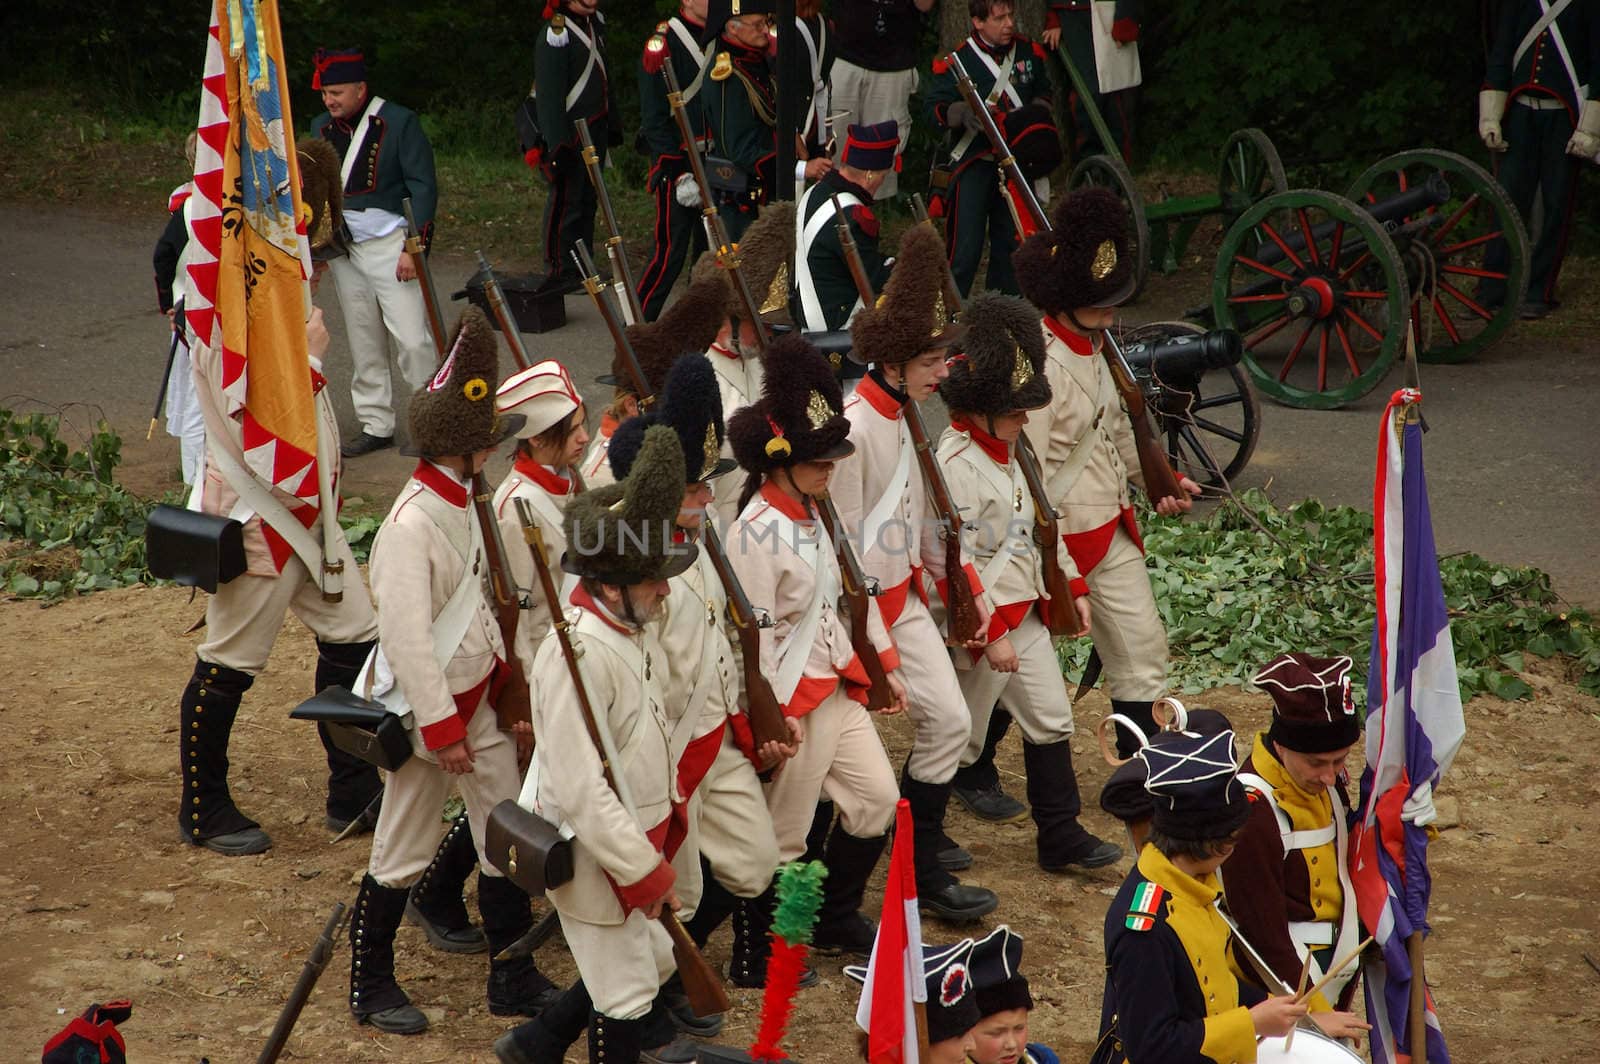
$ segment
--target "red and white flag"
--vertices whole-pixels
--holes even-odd
[[[870,1064],[920,1064],[915,1006],[927,1000],[920,921],[914,868],[912,819],[908,801],[900,799],[897,805],[895,835],[885,891],[882,913],[856,1015],[856,1022],[868,1035],[867,1057]]]

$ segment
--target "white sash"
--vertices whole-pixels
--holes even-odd
[[[827,330],[825,314],[816,291],[808,259],[811,246],[822,230],[834,218],[836,211],[831,198],[820,204],[807,220],[805,212],[820,185],[813,185],[803,196],[796,214],[797,244],[794,273],[806,330],[816,331]],[[853,193],[838,193],[839,204],[844,207],[859,206],[861,201]],[[858,296],[846,323],[860,310],[862,304]]]
[[[1004,93],[1014,106],[1021,106],[1020,94],[1009,84],[1014,69],[1015,47],[1009,49],[1002,69],[973,38],[969,37],[966,42],[970,52],[976,55],[995,78],[993,86],[985,99],[985,105],[992,108]],[[978,134],[976,130],[968,129],[950,152],[951,163],[959,162]]]
[[[1516,66],[1546,28],[1552,25],[1562,12],[1571,4],[1572,0],[1557,0],[1553,5],[1546,0],[1540,0],[1543,13],[1527,31],[1515,50],[1512,60],[1512,68]]]
[[[369,129],[371,116],[379,110],[386,102],[382,97],[372,96],[360,120],[352,133],[350,142],[341,165],[341,178],[342,186],[347,192],[350,178],[355,161],[362,154],[360,150]]]
[[[1091,424],[1080,437],[1064,461],[1047,476],[1045,486],[1049,501],[1054,505],[1063,501],[1094,454],[1094,446],[1101,434],[1101,425],[1106,414],[1106,408],[1103,403],[1104,391],[1104,376],[1096,369],[1096,393],[1093,399],[1096,412]]]
[[[714,683],[720,682],[720,673],[715,662],[717,645],[721,637],[718,626],[708,625],[712,630],[702,637],[702,651],[695,675],[695,683],[682,716],[675,722],[669,737],[669,750],[672,766],[677,765],[694,735],[695,724],[704,708]],[[699,552],[696,562],[707,596],[713,600],[717,600],[720,581],[706,551],[702,548]],[[697,610],[703,603],[696,601]],[[719,608],[717,612],[720,617],[723,611]],[[705,520],[711,520],[708,512]]]
[[[805,613],[785,637],[777,641],[774,649],[775,671],[772,683],[774,694],[780,704],[786,704],[792,699],[815,641],[825,602],[836,600],[843,587],[833,552],[832,542],[820,521],[803,530],[792,518],[770,506],[765,513],[749,520],[748,524],[760,524],[766,527],[775,540],[790,546],[815,577],[815,585]]]
[[[568,23],[567,30],[587,48],[588,53],[584,68],[565,97],[564,104],[566,110],[570,111],[585,89],[597,65],[603,77],[606,73],[604,62],[599,56],[598,48],[593,39],[584,33],[581,28],[574,23]]]
[[[899,437],[899,451],[896,465],[882,494],[862,521],[859,529],[862,556],[869,554],[879,542],[882,531],[899,513],[909,483],[913,447],[903,415],[897,422]],[[915,557],[910,548],[910,530],[906,530],[908,551]]]
[[[689,84],[683,88],[682,99],[685,104],[691,102],[701,89],[707,72],[710,68],[710,61],[716,46],[714,41],[702,49],[694,35],[690,33],[678,16],[674,16],[668,20],[670,28],[683,46],[692,54],[701,55],[696,76]],[[670,51],[666,61],[671,62]]]
[[[819,130],[820,136],[828,131],[820,128],[828,113],[830,96],[830,87],[822,75],[821,62],[826,46],[827,23],[826,18],[819,20],[820,40],[813,40],[808,24],[797,16],[795,20],[798,33],[805,46],[809,59],[809,66],[812,76],[812,105],[803,125],[802,134],[811,132],[814,127]]]

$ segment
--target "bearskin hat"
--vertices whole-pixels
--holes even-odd
[[[560,562],[564,571],[612,585],[625,586],[676,576],[693,564],[697,551],[693,544],[673,542],[685,485],[684,451],[672,428],[660,425],[647,428],[626,479],[575,495],[566,506],[563,522],[567,548]]]
[[[613,475],[618,480],[625,479],[633,465],[648,429],[656,425],[665,425],[676,432],[684,453],[686,481],[690,483],[708,481],[736,468],[735,462],[720,455],[726,435],[716,374],[705,354],[687,354],[673,365],[658,403],[649,413],[626,420],[614,431],[606,451]]]
[[[741,272],[764,322],[784,324],[789,322],[788,307],[790,282],[789,264],[795,253],[795,207],[791,202],[775,202],[763,207],[759,215],[735,246]],[[728,272],[722,265],[717,251],[711,250],[701,255],[691,270],[691,282],[697,284],[715,277],[723,283],[726,302],[726,318],[745,318],[746,311]]]
[[[446,360],[432,379],[415,392],[409,405],[410,444],[407,452],[431,458],[470,454],[494,446],[514,434],[526,420],[519,414],[500,415],[496,412],[495,395],[498,384],[498,334],[481,310],[468,306],[459,318]]]
[[[684,354],[705,352],[716,338],[724,320],[724,290],[716,284],[695,282],[653,322],[631,324],[624,330],[639,361],[652,395],[659,395],[675,362]],[[635,385],[621,353],[613,355],[611,383],[629,392],[635,391]]]
[[[1049,404],[1052,390],[1044,374],[1045,344],[1035,309],[1020,299],[987,292],[971,301],[962,317],[969,330],[961,352],[949,360],[949,378],[939,386],[938,394],[949,410],[984,415],[1000,415],[1016,410],[1037,410]]]
[[[321,260],[345,253],[345,228],[342,213],[343,187],[340,158],[331,143],[319,137],[306,136],[300,139],[296,144],[303,202],[310,212],[306,233],[315,259]]]
[[[853,452],[854,446],[848,441],[849,423],[842,413],[843,397],[840,385],[823,353],[798,334],[788,334],[776,339],[768,349],[761,399],[755,404],[736,411],[728,424],[728,435],[736,461],[748,472],[757,474],[807,461],[836,460]]]
[[[1129,239],[1128,208],[1111,190],[1102,188],[1081,188],[1060,199],[1052,213],[1052,229],[1034,233],[1013,253],[1012,264],[1023,296],[1049,315],[1089,307],[1114,307],[1128,300],[1136,286],[1135,265]]]
[[[966,330],[953,320],[944,300],[944,273],[948,267],[943,242],[932,226],[914,225],[903,234],[894,267],[875,306],[861,308],[851,324],[853,361],[889,365],[903,364],[934,347],[950,346],[960,342]]]

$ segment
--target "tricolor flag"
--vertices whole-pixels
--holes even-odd
[[[1377,608],[1369,666],[1365,769],[1361,783],[1361,814],[1352,839],[1349,868],[1360,916],[1381,949],[1381,960],[1365,964],[1366,1014],[1373,1027],[1371,1041],[1374,1064],[1403,1064],[1413,1058],[1409,1024],[1412,971],[1406,940],[1415,932],[1426,933],[1431,879],[1427,865],[1427,830],[1401,818],[1405,805],[1420,789],[1436,787],[1460,747],[1465,729],[1448,618],[1438,565],[1423,467],[1421,425],[1410,415],[1421,393],[1409,388],[1395,392],[1385,411],[1379,439],[1374,499]],[[1430,995],[1426,1001],[1426,1051],[1429,1064],[1447,1064],[1449,1058]]]
[[[196,342],[219,352],[228,415],[240,421],[245,462],[260,479],[298,501],[289,508],[309,528],[319,507],[316,449],[317,419],[305,331],[311,265],[276,0],[215,0],[209,29],[198,126],[192,218],[196,246],[191,250],[186,316]],[[288,546],[268,529],[267,538],[280,567],[289,554]]]
[[[913,828],[909,803],[901,798],[897,805],[895,835],[886,885],[882,913],[856,1015],[856,1022],[868,1035],[867,1057],[870,1064],[920,1064],[915,1006],[927,1000],[922,941],[913,858]]]

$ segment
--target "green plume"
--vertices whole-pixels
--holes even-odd
[[[772,924],[773,933],[791,945],[809,944],[822,900],[822,881],[828,872],[822,861],[790,862],[780,870],[776,888],[778,901]]]

